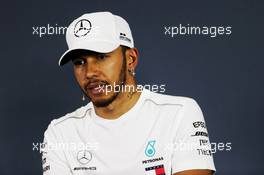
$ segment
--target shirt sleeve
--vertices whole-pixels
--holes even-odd
[[[60,145],[55,133],[53,124],[51,123],[46,131],[44,135],[44,139],[41,152],[42,152],[42,161],[43,171],[43,175],[72,175],[71,171],[70,166],[68,166],[63,150],[60,149],[59,145]]]
[[[180,118],[177,127],[174,139],[173,147],[172,160],[172,174],[179,172],[187,170],[198,169],[207,169],[215,171],[215,168],[209,138],[202,111],[196,101],[188,98],[182,108],[179,115]]]

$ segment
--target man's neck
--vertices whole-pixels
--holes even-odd
[[[131,109],[137,102],[138,101],[141,94],[141,92],[135,91],[133,92],[120,92],[117,97],[112,103],[105,107],[96,107],[95,105],[95,111],[97,115],[103,118],[108,119],[116,119]]]

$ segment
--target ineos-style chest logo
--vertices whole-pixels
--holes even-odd
[[[81,37],[87,35],[91,30],[91,28],[92,26],[90,21],[86,19],[82,19],[76,23],[74,29],[74,35],[77,37]]]
[[[85,164],[86,164],[91,161],[92,157],[92,155],[89,151],[85,150],[82,150],[77,153],[77,158],[78,162],[84,165]]]

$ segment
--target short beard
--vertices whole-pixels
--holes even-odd
[[[126,67],[127,69],[126,62],[126,56],[125,54],[126,48],[122,48],[123,58],[122,68],[120,72],[119,77],[118,84],[120,87],[125,85],[126,79]],[[114,94],[109,97],[108,99],[100,101],[94,102],[93,101],[94,106],[99,107],[105,107],[109,105],[117,98],[120,93],[120,91],[114,91]]]

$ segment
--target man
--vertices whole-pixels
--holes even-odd
[[[206,127],[202,113],[197,103],[192,98],[163,95],[152,92],[136,84],[135,71],[138,61],[138,51],[134,46],[132,35],[128,24],[124,19],[109,12],[98,12],[83,15],[72,22],[67,30],[66,37],[69,50],[65,52],[59,61],[60,66],[72,60],[74,74],[81,89],[91,102],[71,113],[52,121],[45,133],[43,153],[43,164],[44,174],[68,175],[72,174],[114,175],[203,175],[212,175],[215,169]]]

